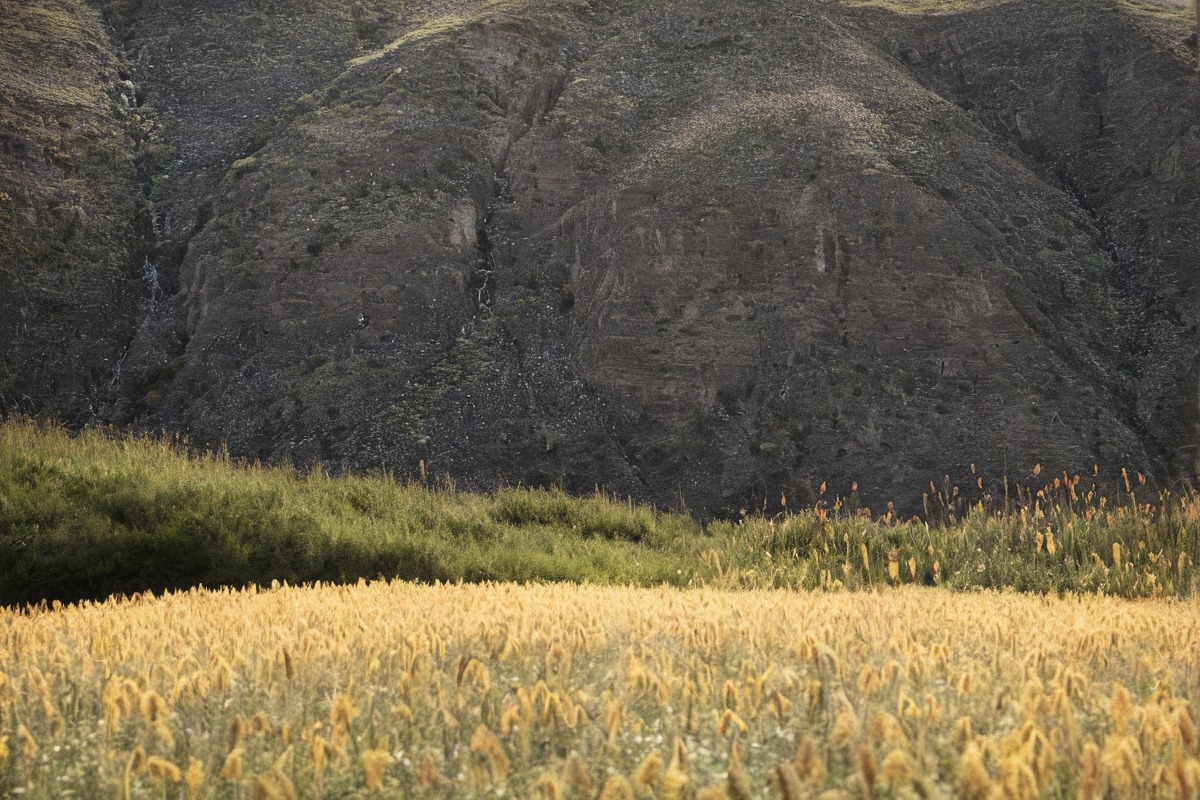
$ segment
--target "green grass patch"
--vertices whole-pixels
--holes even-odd
[[[560,580],[641,584],[684,583],[692,576],[683,568],[699,554],[687,552],[704,538],[696,522],[601,497],[571,499],[562,492],[509,488],[487,496],[459,492],[450,484],[432,487],[400,483],[386,475],[333,477],[319,470],[304,475],[291,469],[242,463],[224,454],[195,455],[178,443],[142,437],[127,438],[92,429],[75,436],[48,425],[16,420],[0,427],[0,603],[100,598],[110,594],[270,582],[349,581],[380,576],[422,580]]]
[[[561,491],[508,487],[488,495],[460,492],[448,481],[436,486],[400,482],[388,475],[339,476],[241,462],[224,454],[195,454],[173,441],[90,430],[75,435],[45,423],[14,419],[0,426],[0,604],[101,598],[111,594],[270,583],[343,582],[380,577],[427,581],[570,581],[602,584],[859,589],[914,583],[961,589],[1006,587],[1035,592],[1099,592],[1130,597],[1191,594],[1197,590],[1196,560],[1200,558],[1200,503],[1195,496],[1138,498],[1136,483],[1118,503],[1048,484],[1039,496],[1023,489],[1003,507],[941,505],[937,522],[867,517],[839,501],[784,515],[710,524],[602,495],[572,497]]]

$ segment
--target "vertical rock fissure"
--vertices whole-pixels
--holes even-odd
[[[475,293],[474,302],[476,318],[487,319],[491,317],[494,300],[496,263],[493,250],[492,237],[489,231],[493,224],[493,211],[490,207],[484,214],[481,224],[477,231],[477,246],[478,258],[469,284]]]
[[[159,267],[163,239],[169,232],[169,224],[161,213],[155,209],[152,193],[156,170],[148,147],[156,126],[151,110],[145,106],[143,91],[133,82],[134,74],[130,66],[134,61],[112,22],[106,19],[105,25],[112,48],[120,63],[119,76],[122,82],[119,100],[129,120],[127,130],[134,146],[134,162],[137,178],[134,201],[137,217],[136,229],[142,232],[137,254],[143,258],[140,271],[142,294],[136,314],[137,323],[112,367],[106,387],[102,387],[110,403],[120,389],[124,364],[132,346],[146,329],[166,298]]]
[[[1153,289],[1147,284],[1146,277],[1139,269],[1136,254],[1123,247],[1105,219],[1078,189],[1070,175],[1060,174],[1057,181],[1062,189],[1092,222],[1098,234],[1099,243],[1108,255],[1112,265],[1113,287],[1127,316],[1127,325],[1119,334],[1122,340],[1118,364],[1114,365],[1121,376],[1119,390],[1113,393],[1113,400],[1123,422],[1135,432],[1148,452],[1157,450],[1152,439],[1137,411],[1139,403],[1139,355],[1148,336],[1148,322],[1153,304]]]
[[[490,199],[481,212],[477,229],[477,245],[478,257],[469,285],[474,294],[475,317],[484,320],[491,318],[497,286],[497,262],[495,248],[504,235],[496,213],[501,207],[513,204],[512,182],[508,170],[508,163],[513,150],[554,108],[566,84],[570,71],[569,65],[562,65],[559,74],[549,78],[548,82],[535,80],[522,104],[519,119],[507,121],[513,125],[493,161],[494,172],[489,188]],[[516,104],[509,102],[503,105],[507,108],[517,108]]]

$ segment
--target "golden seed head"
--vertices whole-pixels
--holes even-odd
[[[872,665],[868,664],[863,667],[858,677],[857,683],[859,690],[865,697],[870,698],[882,689],[883,683],[882,678],[877,670]]]
[[[1114,723],[1114,728],[1117,733],[1124,733],[1133,715],[1133,707],[1131,697],[1128,691],[1119,681],[1113,687],[1110,705],[1110,710]]]
[[[27,727],[23,723],[18,726],[18,736],[21,740],[22,744],[22,755],[26,762],[32,761],[38,752],[39,747],[37,742]]]
[[[586,761],[576,753],[572,753],[567,762],[565,783],[571,792],[591,797],[594,785],[591,770]]]
[[[878,781],[878,769],[876,759],[873,750],[866,746],[859,748],[858,757],[858,765],[860,774],[869,797],[874,797],[875,787]]]
[[[857,738],[859,731],[859,718],[852,708],[846,707],[836,716],[830,739],[831,747],[836,750],[848,750]]]
[[[956,775],[956,784],[958,791],[958,796],[964,800],[987,800],[992,794],[994,785],[988,772],[978,747],[972,743],[965,750],[960,760]]]
[[[376,791],[382,789],[385,771],[391,760],[389,753],[381,748],[364,751],[361,757],[361,762],[365,778],[367,791]]]
[[[336,700],[331,709],[331,723],[336,728],[347,728],[352,720],[358,715],[358,710],[350,696],[346,695],[341,695]]]
[[[740,691],[736,684],[730,680],[725,680],[722,690],[722,698],[725,709],[735,710],[739,707]]]
[[[888,712],[881,711],[875,713],[868,722],[867,729],[867,736],[871,743],[876,745],[889,744],[900,746],[905,746],[908,742],[908,738],[898,720]]]
[[[783,800],[799,800],[804,794],[800,778],[793,764],[785,762],[776,767],[773,773],[773,780]]]
[[[1100,758],[1100,765],[1115,796],[1124,797],[1133,796],[1142,784],[1142,771],[1143,755],[1136,739],[1130,736],[1115,736],[1108,739]]]
[[[130,774],[141,774],[147,769],[147,755],[144,748],[140,745],[134,749],[129,758],[126,765],[126,772]]]
[[[688,754],[682,738],[676,737],[674,742],[672,759],[667,771],[675,770],[686,774],[689,768],[688,763]]]
[[[240,714],[236,714],[231,722],[229,734],[231,748],[236,747],[250,735],[250,723]]]
[[[522,707],[518,705],[511,706],[502,713],[500,723],[500,732],[502,736],[509,736],[513,729],[521,724],[522,716]]]
[[[634,793],[629,781],[625,777],[618,775],[613,775],[608,778],[604,784],[599,796],[598,800],[634,800]]]
[[[717,725],[718,731],[722,737],[728,737],[734,733],[745,735],[749,733],[749,728],[746,722],[736,713],[727,707],[724,712],[719,717]]]
[[[957,719],[954,726],[953,741],[957,748],[962,752],[974,739],[974,735],[972,719],[968,716],[962,716]]]
[[[689,776],[685,773],[673,767],[667,770],[663,778],[661,794],[662,800],[682,800],[686,797],[686,793],[689,783]]]
[[[1100,752],[1098,746],[1093,742],[1088,742],[1083,749],[1082,760],[1083,766],[1081,778],[1080,800],[1096,800],[1098,786],[1100,779]]]
[[[793,765],[797,774],[801,779],[811,781],[819,785],[824,781],[828,772],[824,756],[812,738],[807,735],[799,744],[793,760]]]
[[[1006,758],[1001,766],[1003,776],[1002,783],[1003,796],[1015,800],[1037,800],[1039,796],[1038,784],[1033,771],[1029,764],[1018,754],[1014,754]]]
[[[1176,719],[1182,741],[1188,751],[1195,753],[1198,749],[1197,729],[1186,705],[1181,705],[1176,712]]]
[[[269,773],[259,776],[253,783],[251,793],[251,800],[298,800],[298,796],[293,783],[287,775],[277,768],[273,768]]]
[[[492,782],[498,786],[504,784],[510,768],[511,762],[500,741],[486,726],[481,724],[476,729],[470,741],[470,746],[473,751],[485,759],[491,774]]]
[[[330,754],[330,749],[328,744],[324,738],[319,736],[314,736],[311,742],[311,752],[314,765],[314,772],[318,780],[322,778],[327,768]]]
[[[183,775],[181,770],[177,766],[171,762],[156,756],[150,756],[146,762],[146,770],[148,774],[152,779],[163,782],[178,783],[182,780]]]
[[[1183,771],[1186,777],[1187,783],[1191,788],[1200,787],[1200,760],[1193,758],[1188,758],[1183,768]]]
[[[244,776],[244,767],[243,760],[244,750],[239,744],[227,757],[218,776],[218,780],[235,783],[241,782]]]
[[[546,769],[534,785],[534,795],[541,800],[560,800],[563,796],[563,790],[562,785],[557,776],[551,769]]]
[[[892,784],[901,784],[912,780],[914,773],[914,765],[910,756],[904,750],[894,749],[883,759],[882,770],[883,779]]]
[[[641,762],[635,773],[633,781],[638,790],[649,792],[657,785],[663,773],[664,763],[661,757],[656,753],[652,753]]]
[[[155,722],[169,715],[170,711],[166,700],[160,696],[157,692],[149,691],[140,696],[140,710],[143,717],[150,722]]]
[[[183,775],[183,780],[188,800],[197,800],[201,795],[205,782],[205,774],[203,762],[190,757],[188,766]]]
[[[442,780],[441,770],[437,755],[431,751],[426,751],[417,760],[415,772],[419,784],[424,790],[433,786]],[[535,793],[538,786],[535,785]]]

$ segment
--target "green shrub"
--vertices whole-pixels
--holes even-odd
[[[0,425],[0,604],[99,598],[112,594],[272,582],[351,581],[382,576],[421,581],[579,581],[641,585],[855,589],[914,583],[964,589],[1005,587],[1035,592],[1100,592],[1124,596],[1191,595],[1197,588],[1196,562],[1200,559],[1200,500],[1194,494],[1140,498],[1135,484],[1114,502],[1092,494],[1081,498],[1068,488],[1017,489],[1002,507],[969,506],[934,490],[926,520],[872,516],[852,502],[835,501],[792,513],[709,523],[607,496],[572,497],[563,491],[507,487],[488,495],[459,492],[452,486],[403,485],[387,475],[332,476],[236,461],[224,453],[195,455],[178,442],[87,429],[75,437],[52,425],[17,419]]]
[[[231,166],[231,170],[235,176],[240,176],[256,169],[259,164],[259,159],[254,156],[250,156],[234,161]]]

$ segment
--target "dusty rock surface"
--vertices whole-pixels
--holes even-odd
[[[34,3],[0,1],[0,408],[7,412],[43,413],[77,421],[93,417],[103,404],[125,345],[138,326],[144,211],[138,197],[135,151],[144,135],[137,100],[98,13],[80,0]]]
[[[1147,2],[753,2],[580,0],[319,3],[293,0],[180,4],[124,0],[102,4],[108,38],[69,45],[98,61],[61,68],[117,104],[125,71],[139,94],[136,130],[117,112],[106,123],[126,145],[110,170],[68,178],[27,148],[0,149],[0,175],[18,187],[28,217],[40,187],[80,179],[113,247],[61,254],[81,277],[58,312],[38,306],[54,268],[23,255],[16,232],[40,247],[64,235],[49,224],[24,230],[0,211],[4,323],[0,365],[5,406],[180,432],[196,443],[265,459],[416,474],[418,463],[476,489],[507,481],[607,490],[716,515],[816,500],[822,482],[844,495],[855,481],[861,503],[917,509],[930,480],[973,486],[970,464],[988,478],[1025,477],[1032,466],[1113,475],[1124,465],[1166,483],[1194,478],[1199,434],[1197,256],[1200,251],[1200,87],[1189,15]],[[32,68],[6,62],[6,115],[44,104],[49,128],[79,113],[9,88]],[[43,359],[68,318],[87,335]],[[96,11],[59,0],[59,10],[102,31]]]

